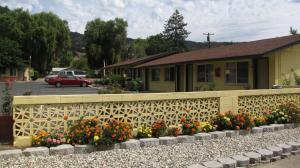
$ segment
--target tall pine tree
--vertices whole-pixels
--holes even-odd
[[[184,18],[183,15],[180,14],[178,10],[175,10],[175,11],[170,18],[169,18],[164,26],[164,30],[163,32],[164,38],[168,40],[170,43],[170,50],[173,51],[183,51],[187,49],[187,48],[185,45],[185,40],[188,36],[190,33],[185,28],[187,25],[188,24],[184,22]]]

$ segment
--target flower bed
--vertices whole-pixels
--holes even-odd
[[[207,133],[216,131],[231,130],[238,130],[242,134],[246,134],[250,133],[251,128],[261,126],[273,124],[280,124],[299,123],[300,119],[300,110],[295,104],[282,104],[278,109],[259,116],[252,116],[249,112],[237,113],[230,112],[220,113],[210,122],[201,122],[196,120],[189,115],[190,109],[186,110],[181,119],[181,126],[169,128],[164,120],[159,120],[154,122],[150,129],[144,126],[137,130],[136,136],[133,136],[133,129],[130,123],[123,122],[115,120],[109,120],[106,124],[102,125],[99,124],[99,119],[95,117],[88,119],[82,117],[77,121],[74,122],[68,121],[68,132],[63,132],[57,131],[49,133],[40,129],[32,138],[32,146],[40,146],[53,147],[61,144],[105,146],[112,146],[115,144],[124,142],[132,138],[140,139],[151,138],[157,138],[167,136],[172,136],[176,137],[180,135],[187,135],[191,136],[198,133],[203,132]],[[63,119],[68,120],[67,115]],[[271,129],[263,128],[267,131]],[[217,132],[215,137],[219,136]],[[133,141],[129,143],[137,143]]]

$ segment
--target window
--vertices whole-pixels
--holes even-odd
[[[200,82],[213,82],[213,65],[211,64],[202,64],[204,65],[199,65],[197,68],[197,80]]]
[[[226,73],[226,83],[248,83],[248,62],[237,62],[233,63],[227,63],[226,66],[225,75]]]
[[[75,75],[84,75],[86,74],[82,71],[74,71]]]
[[[67,71],[67,76],[73,76],[73,72],[71,71]]]
[[[169,68],[165,68],[165,81],[174,81],[175,72],[175,68],[173,67],[167,67]]]
[[[152,69],[151,71],[151,75],[152,81],[160,81],[160,69]]]

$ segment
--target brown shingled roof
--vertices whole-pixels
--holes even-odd
[[[280,37],[274,38],[261,40],[249,42],[240,43],[231,45],[217,47],[213,48],[203,49],[187,52],[175,54],[148,62],[137,66],[135,68],[154,66],[160,65],[173,64],[188,62],[197,61],[209,60],[218,59],[238,57],[251,56],[258,56],[263,55],[269,52],[285,47],[295,43],[300,42],[300,35],[291,35],[289,36]]]
[[[142,57],[140,58],[136,58],[127,60],[114,64],[109,65],[105,67],[105,69],[110,68],[119,67],[134,66],[145,63],[145,62],[154,60],[160,58],[173,54],[175,54],[175,52],[166,52],[158,54]]]

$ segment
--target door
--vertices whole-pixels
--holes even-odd
[[[175,68],[175,91],[178,92],[183,92],[184,90],[184,66],[182,65],[176,65]]]
[[[145,68],[145,90],[149,90],[149,69],[147,68]]]
[[[257,89],[268,89],[269,87],[269,67],[268,58],[264,58],[262,59],[257,59],[257,64],[256,77]]]
[[[193,64],[187,64],[186,67],[186,91],[188,92],[193,91]]]

